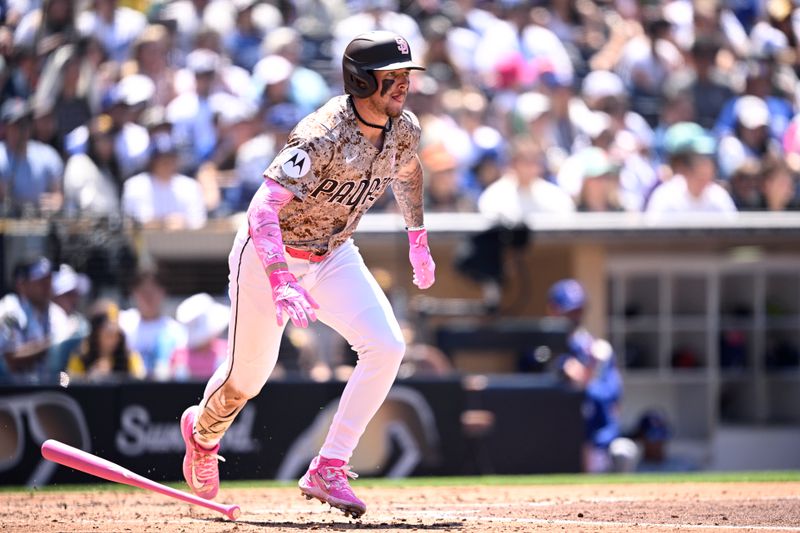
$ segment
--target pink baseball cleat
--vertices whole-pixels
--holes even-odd
[[[197,496],[207,499],[212,499],[217,495],[219,488],[219,480],[218,461],[225,461],[217,453],[220,447],[218,443],[213,449],[206,449],[200,446],[193,438],[193,428],[197,414],[198,406],[191,406],[184,411],[181,418],[181,433],[186,446],[186,450],[183,461],[183,475],[190,488]]]
[[[312,461],[307,472],[300,480],[298,484],[303,495],[308,499],[315,498],[334,507],[343,511],[345,515],[357,519],[366,512],[366,505],[356,497],[349,485],[348,477],[354,479],[359,476],[350,470],[350,466],[339,460],[332,460],[317,456]]]

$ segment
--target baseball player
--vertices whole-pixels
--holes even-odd
[[[346,465],[367,425],[384,400],[394,380],[405,351],[401,330],[385,295],[365,265],[351,237],[363,215],[390,185],[407,226],[414,283],[422,290],[433,285],[435,265],[429,250],[423,220],[423,175],[417,152],[421,132],[416,116],[404,109],[411,71],[424,69],[413,61],[407,40],[389,31],[372,31],[355,37],[344,51],[343,64],[345,95],[335,97],[299,122],[286,144],[264,173],[265,179],[249,205],[246,225],[238,232],[229,257],[231,307],[228,358],[208,382],[201,405],[188,407],[181,418],[181,431],[187,448],[183,463],[184,476],[196,495],[213,499],[219,488],[218,453],[220,440],[248,399],[258,394],[274,368],[286,318],[300,328],[317,318],[341,334],[358,353],[358,362],[344,390],[323,446],[298,484],[303,495],[327,503],[358,519],[367,508],[354,494],[347,479],[357,477]]]
[[[556,362],[557,369],[562,378],[573,387],[584,392],[582,412],[584,418],[585,442],[583,448],[583,469],[588,472],[600,472],[610,470],[612,466],[613,446],[620,436],[619,405],[622,395],[622,379],[616,366],[612,346],[605,340],[594,337],[583,325],[583,314],[586,303],[586,296],[582,286],[576,279],[563,279],[554,284],[548,292],[548,310],[551,315],[565,317],[571,322],[572,328],[568,338],[568,352],[560,356]]]

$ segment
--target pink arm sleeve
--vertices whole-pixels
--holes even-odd
[[[251,236],[257,253],[265,269],[268,274],[281,267],[286,268],[283,243],[278,214],[281,209],[291,201],[293,194],[273,180],[267,178],[257,191],[248,209],[247,216],[250,236]]]

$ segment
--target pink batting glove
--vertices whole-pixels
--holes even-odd
[[[426,289],[433,285],[435,278],[435,265],[428,246],[427,232],[424,228],[419,230],[409,230],[408,234],[410,246],[409,255],[409,259],[413,269],[413,282],[419,289]]]
[[[288,315],[295,327],[307,327],[310,321],[315,321],[317,317],[314,312],[319,306],[306,290],[300,286],[295,276],[286,270],[275,270],[269,274],[269,279],[272,290],[272,295],[276,310],[277,325],[282,326],[284,322],[283,317],[284,312]]]

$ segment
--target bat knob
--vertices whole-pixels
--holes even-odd
[[[240,507],[238,505],[234,505],[227,509],[226,515],[233,521],[237,520],[239,517],[241,513]]]

